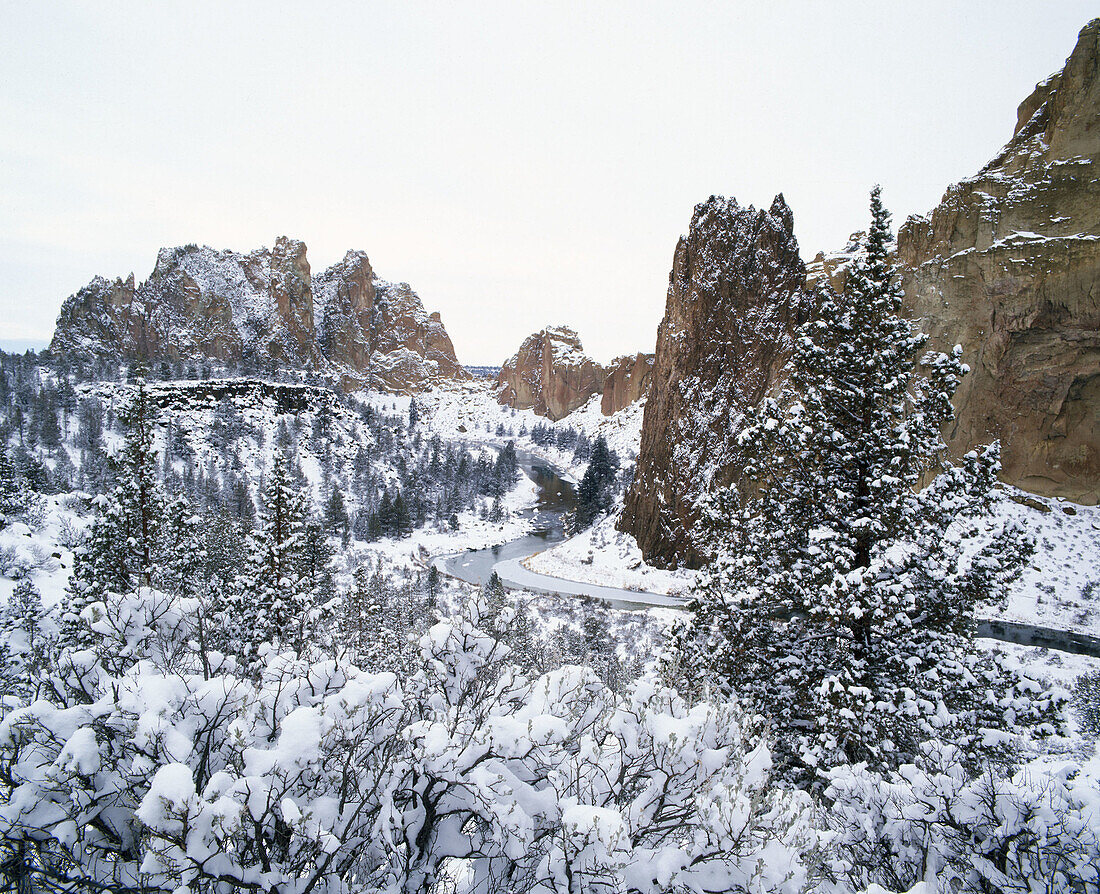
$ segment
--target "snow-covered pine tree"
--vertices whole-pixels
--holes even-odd
[[[6,449],[0,448],[0,528],[5,527],[8,516],[19,514],[26,509],[29,495],[26,490],[25,484],[20,478],[15,465],[11,460]]]
[[[235,583],[231,613],[235,628],[230,646],[252,667],[259,667],[261,653],[267,645],[287,647],[299,652],[304,648],[313,606],[308,581],[303,574],[303,553],[305,541],[306,509],[304,497],[293,483],[285,457],[276,456],[273,469],[266,490],[260,526],[249,538],[247,564]]]
[[[797,777],[825,762],[866,761],[873,766],[894,766],[912,757],[921,741],[940,736],[977,747],[987,710],[986,691],[1006,689],[995,668],[979,659],[973,646],[974,608],[978,601],[997,598],[1021,566],[1028,548],[1014,529],[994,524],[987,515],[998,465],[998,445],[970,454],[960,466],[949,466],[940,430],[952,417],[951,399],[965,370],[958,348],[950,355],[928,353],[921,361],[928,374],[919,375],[916,361],[925,341],[901,315],[901,293],[891,271],[889,218],[876,187],[871,196],[872,223],[861,255],[853,265],[844,296],[825,288],[817,315],[796,337],[789,388],[776,400],[764,400],[740,435],[744,473],[740,488],[716,494],[709,506],[706,545],[714,560],[697,588],[691,625],[680,634],[678,658],[693,672],[702,668],[773,724],[778,754]]]
[[[164,496],[158,484],[156,459],[153,447],[154,413],[141,374],[133,381],[134,391],[119,416],[125,432],[125,439],[121,453],[112,459],[117,482],[111,493],[96,498],[96,514],[83,544],[75,551],[73,572],[62,617],[62,640],[73,645],[91,645],[91,633],[79,616],[87,605],[102,600],[108,592],[125,593],[151,583],[159,534],[164,514]]]
[[[591,525],[599,514],[608,510],[613,502],[613,493],[618,467],[617,457],[610,451],[603,436],[599,434],[592,446],[589,462],[577,492],[577,506],[572,518],[570,526],[574,532],[583,530]]]
[[[43,610],[40,594],[31,580],[25,579],[17,583],[9,600],[0,607],[0,704],[4,703],[6,696],[12,696],[30,702],[41,688],[45,672],[50,664],[50,643],[42,624]]]

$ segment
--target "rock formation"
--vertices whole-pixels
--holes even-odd
[[[1044,82],[1020,105],[1014,137],[976,176],[950,187],[929,217],[910,218],[899,230],[897,251],[908,308],[939,350],[960,343],[971,369],[956,398],[958,421],[946,435],[956,453],[998,437],[1003,444],[1003,479],[1031,491],[1093,504],[1100,500],[1100,22],[1098,18],[1085,27],[1064,69]]]
[[[521,409],[530,409],[553,420],[558,420],[587,402],[593,395],[602,392],[607,375],[603,367],[585,354],[577,333],[568,327],[556,326],[546,328],[526,338],[518,351],[503,365],[497,379],[498,397],[501,404]]]
[[[658,330],[657,349],[643,419],[641,449],[633,484],[627,496],[619,528],[635,536],[647,560],[661,565],[696,561],[689,532],[697,521],[696,501],[704,491],[730,483],[735,473],[731,433],[738,431],[744,410],[756,404],[780,378],[790,351],[792,330],[806,318],[809,303],[804,293],[806,273],[793,232],[793,217],[782,196],[777,196],[768,211],[740,207],[736,200],[714,197],[696,206],[689,230],[676,247],[663,320]]]
[[[910,218],[900,229],[896,256],[908,313],[931,337],[931,348],[946,350],[959,343],[972,370],[956,397],[957,421],[944,435],[956,453],[1001,438],[1005,481],[1042,494],[1095,503],[1100,499],[1100,53],[1100,19],[1085,27],[1063,71],[1042,83],[1020,107],[1013,139],[977,176],[950,187],[939,206],[927,217]],[[641,453],[619,528],[635,535],[647,559],[662,564],[696,561],[689,536],[699,495],[736,479],[735,439],[741,413],[781,381],[791,327],[809,315],[813,286],[825,282],[843,292],[849,263],[860,248],[858,233],[841,252],[817,255],[802,284],[789,212],[779,199],[767,215],[714,198],[697,207],[691,228],[677,248],[643,423]]]
[[[610,416],[633,403],[646,394],[655,359],[655,354],[637,353],[616,358],[606,370],[601,405],[603,415]]]
[[[352,370],[360,383],[376,389],[394,391],[422,390],[443,379],[464,379],[469,377],[456,358],[453,346],[438,313],[427,314],[418,295],[405,283],[389,284],[375,276],[365,252],[349,251],[342,261],[314,278],[314,292],[321,320],[318,337],[322,352],[332,363]]]
[[[405,284],[390,284],[376,277],[364,252],[348,252],[341,262],[312,277],[304,243],[279,236],[273,249],[261,249],[245,254],[195,246],[162,249],[150,278],[137,287],[133,278],[111,282],[98,277],[63,303],[49,351],[59,356],[140,358],[151,361],[208,359],[256,366],[285,365],[335,374],[347,388],[367,387],[395,391],[419,390],[441,380],[469,378],[459,363],[438,314],[427,314],[418,296]]]

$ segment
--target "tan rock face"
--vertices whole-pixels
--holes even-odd
[[[946,350],[959,343],[972,370],[956,397],[957,421],[945,435],[956,453],[1001,438],[1005,480],[1036,492],[1095,503],[1100,497],[1100,22],[1085,27],[1064,70],[1039,86],[1020,107],[1015,136],[977,176],[949,188],[939,206],[926,218],[910,218],[900,230],[896,255],[908,313],[931,337],[931,347]],[[690,231],[677,248],[643,424],[641,454],[619,527],[635,536],[648,559],[662,564],[695,562],[690,537],[698,496],[737,479],[738,467],[734,446],[742,412],[782,381],[791,328],[812,313],[812,288],[825,282],[842,292],[859,233],[843,251],[818,255],[798,283],[800,263],[785,207],[766,215],[713,199],[697,207]]]
[[[950,187],[929,217],[911,218],[900,228],[897,252],[908,308],[939,350],[960,343],[971,369],[956,398],[957,422],[945,435],[956,454],[999,437],[1003,448],[1003,478],[1030,491],[1092,503],[1100,501],[1100,74],[1100,19],[1084,28],[1064,70],[1043,83],[1020,106],[1015,134],[1005,148],[977,176]]]
[[[696,501],[705,491],[731,483],[736,473],[733,434],[739,430],[744,411],[757,403],[780,380],[791,348],[791,333],[807,316],[809,303],[804,293],[806,273],[793,232],[793,218],[782,196],[777,197],[768,211],[740,207],[736,200],[713,197],[696,207],[688,234],[680,239],[675,252],[664,317],[658,331],[656,356],[643,419],[641,448],[634,480],[618,527],[636,538],[647,561],[665,565],[697,562],[690,533],[697,521]]]
[[[518,352],[503,365],[497,379],[498,397],[501,404],[521,409],[530,409],[553,420],[561,419],[602,391],[607,374],[603,367],[585,354],[577,332],[567,327],[548,327],[524,340]]]
[[[453,346],[438,313],[427,314],[419,297],[406,283],[398,283],[378,288],[376,302],[377,323],[371,362],[371,381],[382,385],[383,390],[421,390],[443,379],[468,379],[469,375],[456,359]]]
[[[601,410],[604,416],[610,416],[640,399],[648,389],[655,358],[655,354],[638,353],[617,358],[607,369],[607,376],[604,383]]]
[[[418,296],[405,284],[389,284],[375,276],[365,252],[348,252],[340,263],[312,277],[304,243],[280,236],[272,250],[262,249],[246,254],[194,246],[161,250],[151,277],[135,289],[133,276],[126,282],[98,278],[63,304],[50,351],[69,355],[178,360],[210,358],[230,363],[281,364],[333,373],[348,388],[370,387],[394,391],[416,391],[446,379],[467,379],[438,315],[426,313]]]

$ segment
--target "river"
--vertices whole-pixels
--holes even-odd
[[[477,585],[484,584],[495,570],[505,585],[550,595],[576,596],[600,599],[617,608],[629,610],[645,610],[657,607],[682,607],[684,600],[662,594],[642,592],[567,580],[533,572],[523,566],[523,560],[565,540],[563,516],[576,506],[576,488],[544,459],[530,452],[516,449],[517,459],[522,472],[532,479],[539,489],[536,506],[523,512],[534,518],[532,533],[500,545],[436,559],[436,566],[449,575]]]
[[[484,584],[495,570],[505,585],[550,595],[597,598],[617,608],[631,610],[647,610],[655,607],[682,608],[685,600],[676,597],[567,580],[533,572],[523,565],[523,560],[564,541],[563,515],[575,507],[577,490],[545,459],[527,451],[517,449],[517,459],[522,472],[532,479],[538,487],[537,506],[523,511],[534,518],[532,533],[500,545],[435,559],[436,566],[446,574],[477,585]],[[1100,657],[1100,637],[1017,622],[983,619],[978,622],[977,637]]]

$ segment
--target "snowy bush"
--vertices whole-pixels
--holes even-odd
[[[23,579],[38,571],[45,570],[53,570],[58,566],[56,561],[36,540],[20,538],[6,538],[0,545],[0,575],[15,580]],[[18,523],[8,530],[20,530],[25,527]]]
[[[99,638],[94,650],[72,650],[65,660],[81,672],[79,687],[58,687],[71,694],[16,709],[0,721],[0,859],[13,882],[119,892],[192,890],[281,892],[454,891],[799,891],[808,882],[820,841],[812,826],[809,797],[773,786],[767,746],[748,739],[734,706],[690,705],[648,676],[619,698],[584,668],[568,667],[529,680],[508,664],[507,649],[479,627],[484,608],[474,603],[462,617],[438,623],[421,639],[421,668],[405,681],[389,673],[366,673],[336,660],[309,661],[269,652],[258,679],[239,677],[210,656],[197,656],[195,611],[153,590],[90,605],[83,614]]]
[[[903,765],[896,774],[878,775],[862,764],[829,770],[830,786],[825,796],[833,801],[828,817],[836,832],[840,858],[837,868],[857,889],[873,882],[901,892],[925,881],[936,891],[1048,892],[1097,890],[1100,880],[1100,794],[1095,776],[1083,779],[1077,766],[1023,771],[1008,779],[989,770],[974,778],[965,771],[959,750],[951,746],[926,742],[916,763]]]
[[[1076,681],[1073,694],[1074,707],[1083,737],[1090,739],[1100,738],[1100,671],[1082,674]]]

